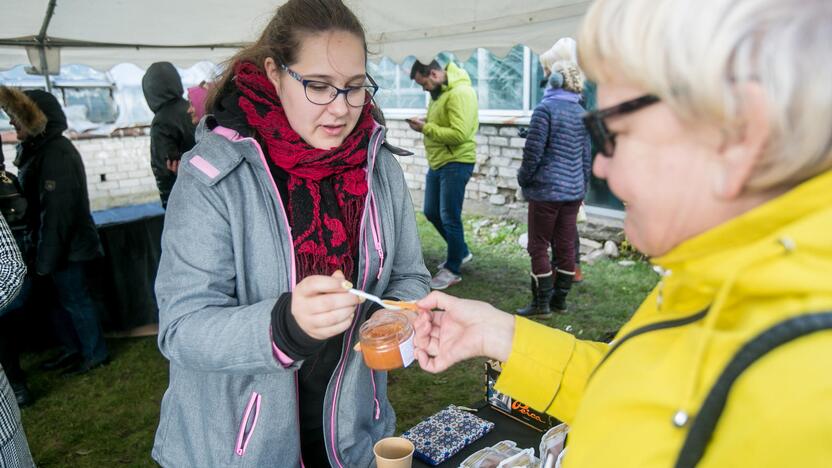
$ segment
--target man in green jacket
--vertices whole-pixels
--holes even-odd
[[[478,102],[468,74],[452,62],[443,69],[435,59],[427,66],[417,60],[411,70],[411,78],[431,94],[426,119],[416,118],[407,120],[411,128],[424,134],[424,142],[429,168],[426,178],[424,213],[447,243],[447,256],[429,285],[434,289],[444,289],[461,281],[461,265],[470,261],[473,257],[465,241],[461,215],[466,185],[472,174],[476,156],[475,134],[478,128]]]

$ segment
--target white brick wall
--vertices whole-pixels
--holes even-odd
[[[85,164],[92,206],[94,210],[159,200],[154,178],[150,169],[149,136],[73,140],[74,144],[81,154]],[[481,124],[477,136],[477,161],[472,178],[466,189],[466,210],[491,215],[509,215],[521,218],[525,216],[526,205],[519,197],[516,174],[522,160],[522,149],[526,139],[519,138],[516,125]],[[390,119],[388,123],[388,141],[392,144],[411,151],[415,155],[398,157],[416,204],[421,205],[423,199],[424,181],[428,168],[421,134],[410,130],[406,122],[402,120]],[[13,145],[3,145],[7,166],[11,172],[15,172],[12,162],[15,153]]]
[[[158,201],[159,197],[154,178],[150,167],[149,136],[98,138],[73,140],[74,145],[80,153],[84,162],[92,210],[100,210],[114,207]],[[3,145],[3,151],[6,157],[6,167],[11,172],[17,172],[11,161],[14,159],[15,151],[14,145]]]
[[[518,127],[513,125],[480,124],[478,134],[474,137],[477,144],[477,160],[472,177],[466,188],[466,212],[470,207],[481,214],[524,216],[526,205],[519,198],[516,175],[521,163],[525,139],[518,136]],[[404,121],[389,119],[388,124],[388,141],[392,144],[414,152],[414,156],[397,157],[405,172],[405,178],[413,194],[414,203],[421,206],[424,187],[424,175],[427,171],[427,167],[421,135],[410,130]]]

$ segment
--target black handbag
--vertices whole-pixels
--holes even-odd
[[[12,230],[23,230],[26,226],[26,216],[27,202],[22,193],[18,179],[14,174],[8,173],[2,165],[0,165],[0,212]]]

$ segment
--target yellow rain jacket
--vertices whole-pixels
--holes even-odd
[[[725,367],[742,345],[777,323],[800,315],[832,311],[832,171],[828,171],[771,201],[683,243],[664,256],[653,260],[664,277],[610,344],[578,340],[573,335],[521,318],[516,318],[512,352],[496,385],[498,390],[569,423],[571,428],[563,467],[672,467],[702,402]],[[750,366],[734,383],[699,467],[832,467],[832,331],[820,331],[797,339],[774,349]]]

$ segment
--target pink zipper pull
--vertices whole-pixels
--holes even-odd
[[[377,280],[381,280],[380,279],[384,266],[384,255],[383,250],[379,247],[378,252],[380,258],[380,262],[379,269],[377,275]]]
[[[370,202],[371,220],[371,228],[375,248],[379,256],[379,269],[377,273],[377,280],[380,279],[384,266],[384,254],[381,240],[380,227],[377,209],[374,194],[371,193]]]
[[[236,441],[235,452],[238,456],[244,456],[249,443],[256,427],[259,415],[261,402],[261,395],[253,391],[251,397],[246,407]],[[250,417],[252,418],[251,427],[247,433],[246,430]]]
[[[379,420],[380,416],[380,403],[377,397],[377,391],[374,376],[374,370],[370,369],[371,376],[371,380],[373,387],[373,397],[375,409],[374,420]]]

